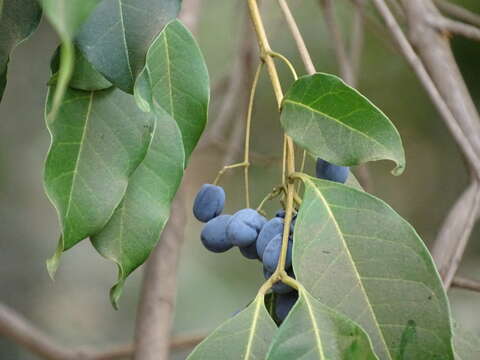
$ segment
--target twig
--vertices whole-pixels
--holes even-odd
[[[445,0],[435,0],[435,3],[441,11],[450,16],[454,17],[458,19],[476,26],[480,27],[480,15],[470,11],[460,6]]]
[[[436,16],[427,19],[431,26],[436,28],[441,31],[446,31],[453,34],[460,35],[473,40],[480,41],[480,28],[472,25],[467,24],[457,21],[446,18],[442,16]]]
[[[351,85],[355,87],[358,81],[362,54],[364,45],[365,15],[365,0],[354,0],[354,4],[353,23],[351,33],[351,37],[350,50],[349,54],[352,70],[353,75]]]
[[[152,252],[146,264],[143,277],[142,288],[137,315],[135,333],[135,360],[169,360],[171,332],[174,315],[177,285],[177,272],[181,246],[184,240],[184,229],[187,217],[185,208],[186,188],[185,182],[180,188],[172,204],[172,211],[171,216],[163,232],[159,243]],[[183,3],[181,18],[189,23],[190,30],[195,33],[198,22],[198,18],[201,7],[200,0],[188,0]]]
[[[316,72],[315,67],[302,36],[300,32],[297,24],[285,0],[278,0],[280,6],[295,42],[303,62],[308,74],[312,74]]]
[[[345,44],[339,27],[337,22],[335,18],[335,11],[334,6],[332,0],[320,0],[321,7],[323,8],[324,19],[327,26],[328,32],[330,36],[331,44],[335,50],[336,58],[340,68],[341,75],[345,82],[351,85],[354,77],[352,65],[348,57]]]
[[[455,287],[469,290],[477,292],[480,292],[480,281],[473,280],[466,278],[458,276],[455,276],[452,282],[452,286]]]
[[[85,348],[72,349],[59,344],[49,336],[36,327],[21,315],[9,307],[0,303],[0,335],[24,347],[41,358],[47,360],[113,360],[127,358],[133,356],[133,344],[115,346],[106,350],[96,350]],[[178,350],[193,347],[205,338],[203,335],[184,335],[173,338],[170,344],[171,349]]]

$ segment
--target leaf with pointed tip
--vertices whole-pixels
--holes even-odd
[[[103,228],[124,196],[130,176],[144,158],[150,141],[154,119],[153,114],[143,113],[136,105],[134,97],[117,89],[89,92],[67,89],[57,117],[47,125],[52,137],[52,142],[45,165],[44,182],[48,196],[57,210],[61,226],[62,235],[55,256],[47,263],[51,275],[55,272],[61,253],[86,238],[97,233]],[[51,105],[54,87],[50,88],[47,106],[47,114]]]
[[[146,157],[130,178],[125,196],[108,223],[100,232],[91,237],[92,244],[102,256],[112,260],[118,265],[119,271],[117,284],[112,288],[111,295],[112,304],[117,308],[119,298],[121,294],[124,282],[128,275],[145,261],[157,243],[169,216],[171,203],[183,176],[184,162],[184,155],[180,131],[174,120],[168,114],[157,108],[156,124],[152,141],[148,150]]]
[[[181,0],[103,0],[82,27],[76,39],[78,46],[92,65],[116,86],[127,92],[132,93],[137,76],[143,68],[146,54],[153,40],[168,22],[176,17],[180,9]]]
[[[0,2],[0,101],[2,98],[6,83],[7,70],[10,54],[17,45],[23,41],[34,32],[38,25],[41,17],[41,8],[36,0],[4,0]]]
[[[294,141],[313,155],[338,165],[351,166],[365,162],[386,159],[393,160],[398,165],[393,173],[397,175],[403,172],[405,165],[405,155],[400,136],[397,130],[383,112],[357,91],[347,85],[339,78],[333,75],[321,73],[301,77],[292,86],[284,97],[281,116],[281,122],[286,132]]]
[[[77,31],[82,24],[89,16],[101,0],[38,0],[41,2],[44,12],[54,27],[60,35],[63,41],[72,41]]]
[[[445,292],[431,258],[424,244],[412,227],[384,202],[366,193],[348,186],[303,175],[299,175],[305,186],[305,192],[296,223],[294,238],[293,261],[296,277],[314,297],[324,304],[345,315],[361,325],[371,338],[376,353],[380,359],[401,359],[400,354],[409,359],[453,359],[450,311]]]
[[[299,298],[294,306],[290,311],[274,338],[267,356],[267,360],[299,359],[306,360],[343,360],[347,359],[358,360],[378,360],[373,351],[371,343],[366,333],[356,324],[344,316],[327,307],[312,297],[309,293],[302,289],[299,293]]]
[[[69,87],[75,89],[88,91],[103,90],[113,86],[109,81],[104,78],[102,74],[95,70],[89,62],[85,58],[81,52],[75,46],[74,62],[74,66],[70,80],[68,84]],[[51,68],[52,74],[54,74],[49,82],[49,86],[55,84],[57,80],[57,73],[59,69],[60,61],[60,47],[56,49],[56,50],[51,62]]]
[[[208,113],[209,97],[210,96],[208,71],[203,57],[198,45],[192,35],[179,20],[175,20],[168,24],[154,42],[148,52],[145,69],[139,78],[137,93],[140,102],[147,110],[152,102],[161,107],[172,116],[177,123],[181,131],[185,150],[186,160],[188,160],[200,137],[206,125]]]
[[[480,359],[480,338],[472,333],[456,326],[454,333],[455,355],[455,360],[476,360]]]
[[[193,351],[186,360],[236,360],[240,359],[245,360],[264,360],[277,327],[265,308],[263,296],[258,296],[248,307],[232,318],[228,320],[218,328],[193,350]]]

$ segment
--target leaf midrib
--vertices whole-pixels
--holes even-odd
[[[306,304],[311,321],[315,336],[315,340],[317,344],[317,348],[320,356],[320,359],[322,360],[326,359],[324,353],[323,346],[320,335],[320,331],[317,325],[313,309],[306,294],[303,294],[303,298]]]
[[[380,324],[377,319],[376,315],[368,298],[367,293],[361,280],[362,279],[355,265],[354,261],[342,232],[338,223],[334,215],[331,210],[327,201],[322,194],[311,180],[306,177],[302,178],[313,190],[318,196],[321,200],[326,208],[328,215],[332,220],[337,231],[343,243],[346,252],[358,279],[358,283],[362,292],[363,293],[368,307],[375,321],[376,326],[381,339],[384,345],[390,360],[393,360],[393,358],[389,348],[384,337]]]
[[[259,314],[261,307],[262,303],[257,298],[256,303],[256,305],[255,310],[253,314],[252,325],[250,329],[249,337],[248,339],[247,346],[244,358],[244,360],[249,360],[252,349],[252,347],[255,331],[257,326]]]

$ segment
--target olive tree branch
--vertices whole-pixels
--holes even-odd
[[[458,5],[452,3],[446,0],[435,0],[435,3],[441,11],[448,15],[458,19],[476,26],[480,27],[480,15],[470,11]]]
[[[446,31],[453,34],[460,35],[473,40],[480,41],[480,28],[469,24],[464,23],[440,16],[431,17],[426,19],[432,27],[436,28],[441,31]]]
[[[454,287],[473,291],[478,292],[480,292],[480,281],[478,281],[458,276],[454,276],[452,283],[452,287]]]

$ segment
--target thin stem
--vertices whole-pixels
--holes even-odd
[[[237,164],[228,165],[224,166],[218,173],[217,176],[214,181],[213,184],[216,185],[218,184],[221,178],[225,173],[228,170],[240,167],[242,167],[246,166],[245,162],[235,163]]]
[[[281,59],[289,68],[295,81],[298,79],[298,76],[294,67],[292,63],[283,55],[277,52],[274,52],[272,51],[268,54],[270,55],[277,58]]]
[[[278,196],[284,189],[282,186],[277,186],[279,187],[274,187],[274,188],[270,193],[266,195],[262,201],[260,203],[256,210],[259,212],[261,212],[265,203],[273,199]]]
[[[312,74],[316,72],[315,67],[309,53],[305,43],[299,29],[297,24],[285,0],[277,0],[283,13],[286,21],[289,27],[296,44],[301,57],[309,74]]]
[[[287,137],[288,136],[284,135],[283,140],[283,149],[282,168],[282,179],[281,177],[282,184],[285,180],[286,176],[286,167],[287,141]]]

